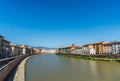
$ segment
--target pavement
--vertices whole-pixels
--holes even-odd
[[[25,69],[26,61],[31,57],[28,57],[22,61],[18,67],[15,74],[13,81],[25,81]]]

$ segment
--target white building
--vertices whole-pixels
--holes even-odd
[[[82,49],[82,55],[89,55],[90,54],[90,50],[87,46],[83,46]]]
[[[92,55],[96,54],[96,52],[94,48],[90,48],[90,54]]]
[[[41,49],[41,53],[46,54],[50,53],[51,54],[55,54],[56,53],[56,49]]]
[[[94,49],[92,44],[86,44],[88,45],[83,45],[82,50],[82,55],[89,55],[96,54],[96,53],[95,49]]]
[[[120,42],[113,42],[112,45],[112,54],[120,54]]]

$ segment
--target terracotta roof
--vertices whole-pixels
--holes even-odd
[[[97,44],[102,44],[106,42],[103,41],[101,42],[93,43],[94,45]]]
[[[17,47],[24,48],[26,47],[23,45]]]
[[[102,44],[106,45],[111,45],[113,43],[111,42],[107,42]]]

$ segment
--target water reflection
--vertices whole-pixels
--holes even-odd
[[[37,55],[39,56],[35,56],[28,60],[27,64],[26,65],[26,81],[119,81],[120,79],[119,75],[120,73],[120,69],[119,71],[120,65],[119,63],[111,62],[96,61],[88,60],[83,60],[75,58],[68,58],[62,57],[55,55]]]

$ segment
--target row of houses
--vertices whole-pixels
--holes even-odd
[[[37,47],[39,48],[33,48],[34,52],[34,54],[55,54],[56,53],[56,49],[52,49],[48,48],[50,49],[46,48],[41,48]]]
[[[106,42],[102,41],[104,42],[100,42],[89,44],[87,44],[82,46],[78,46],[74,44],[71,45],[73,46],[66,47],[62,47],[58,49],[58,53],[67,54],[76,54],[87,55],[92,54],[90,55],[97,54],[120,54],[120,42],[119,41],[107,42]]]
[[[1,59],[6,58],[14,56],[17,56],[23,54],[35,54],[40,53],[40,48],[33,48],[29,46],[25,45],[21,45],[11,44],[10,41],[4,39],[4,37],[0,35],[0,59],[3,58]],[[39,50],[39,51],[38,52],[38,50]]]

